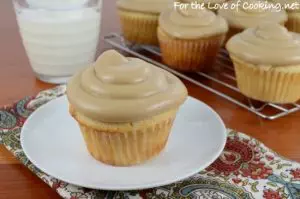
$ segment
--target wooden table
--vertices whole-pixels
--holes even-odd
[[[245,133],[258,139],[280,154],[293,160],[300,161],[300,112],[275,121],[266,121],[243,109],[215,95],[192,84],[185,82],[191,96],[195,97],[203,101],[209,105],[219,113],[228,127]],[[23,46],[22,46],[11,1],[9,0],[1,0],[0,3],[0,100],[0,106],[9,104],[25,96],[37,94],[39,91],[56,86],[41,82],[34,77],[27,59]],[[0,199],[13,198],[60,198],[57,194],[22,165],[2,146],[0,146]],[[119,31],[119,26],[115,10],[114,1],[110,0],[105,0],[101,34],[104,35],[112,31]],[[98,54],[111,47],[100,41]]]

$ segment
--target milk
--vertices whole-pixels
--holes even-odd
[[[72,76],[75,72],[88,65],[94,61],[98,42],[100,27],[100,12],[95,8],[83,8],[81,3],[86,0],[71,0],[72,4],[67,4],[68,1],[59,1],[64,2],[60,7],[58,1],[42,0],[27,0],[31,7],[19,9],[17,7],[17,18],[23,43],[31,65],[37,76],[42,80],[54,83],[60,83],[66,81],[68,77]],[[37,7],[46,7],[50,9],[40,9]],[[38,4],[34,4],[34,2],[39,2]]]
[[[26,0],[30,7],[33,8],[39,8],[56,9],[69,9],[80,8],[84,6],[88,1],[89,0]]]

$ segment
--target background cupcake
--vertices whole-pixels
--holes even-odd
[[[118,0],[117,3],[118,12],[120,19],[121,26],[125,39],[133,43],[152,45],[156,45],[158,44],[156,32],[158,23],[158,18],[161,11],[173,6],[173,0]]]
[[[159,18],[158,37],[163,61],[171,67],[183,71],[198,71],[206,67],[210,67],[214,62],[217,54],[222,44],[228,29],[226,21],[220,16],[216,16],[213,12],[206,9],[192,9],[189,5],[186,9],[170,9],[163,12]]]
[[[300,35],[295,33],[290,32],[284,27],[274,23],[264,23],[255,28],[250,28],[241,33],[234,36],[230,39],[226,45],[226,47],[234,64],[238,87],[243,94],[253,99],[267,102],[280,103],[292,103],[298,101],[300,97]]]
[[[283,8],[287,8],[285,9],[288,15],[288,20],[286,24],[285,25],[288,29],[289,31],[296,32],[300,33],[300,1],[298,0],[269,0],[275,4],[280,4]],[[297,6],[292,7],[288,7],[293,5],[293,4],[297,5],[294,3],[298,3],[298,9]]]
[[[236,0],[228,1],[229,8],[231,4],[240,5],[235,9],[219,9],[218,14],[224,17],[227,21],[229,26],[229,30],[227,36],[226,41],[231,37],[236,34],[244,30],[245,29],[255,27],[261,23],[266,22],[272,22],[284,25],[287,20],[287,13],[283,10],[278,11],[276,8],[264,9],[265,8],[257,9],[252,8],[249,6],[257,4],[262,3],[270,6],[272,4],[264,1],[254,0],[246,0],[240,1]]]
[[[168,137],[179,106],[184,102],[187,96],[187,91],[183,83],[176,77],[168,72],[139,59],[133,58],[126,58],[116,52],[111,50],[104,53],[100,56],[95,64],[83,70],[74,76],[69,82],[67,86],[67,94],[70,106],[70,112],[79,125],[88,150],[93,157],[100,161],[111,165],[126,166],[145,162],[160,153],[167,143]]]

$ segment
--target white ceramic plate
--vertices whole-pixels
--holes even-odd
[[[176,119],[167,145],[164,151],[157,157],[141,165],[129,167],[115,167],[103,164],[91,157],[86,148],[78,126],[68,112],[68,103],[65,95],[49,102],[38,109],[31,115],[25,123],[21,133],[21,145],[26,155],[33,164],[46,173],[56,178],[69,183],[89,188],[109,190],[129,190],[150,188],[164,185],[184,179],[204,169],[217,159],[224,147],[226,142],[226,129],[221,119],[213,110],[203,103],[193,98],[189,97],[180,109]]]

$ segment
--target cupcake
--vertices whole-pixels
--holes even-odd
[[[270,0],[276,5],[281,5],[286,11],[288,16],[288,20],[286,24],[285,25],[288,29],[290,31],[300,33],[300,4],[299,0]],[[298,5],[298,6],[295,5],[299,4]]]
[[[197,3],[197,5],[195,4],[196,6],[194,7],[198,7],[202,5],[203,4],[205,8],[206,8],[212,11],[216,12],[220,6],[226,2],[227,1],[229,0],[179,0],[180,2],[185,3]]]
[[[110,50],[103,53],[92,66],[88,67],[74,75],[67,84],[67,95],[69,103],[69,111],[72,116],[78,123],[88,150],[93,157],[101,162],[111,165],[122,166],[128,166],[142,163],[158,155],[164,148],[167,142],[170,131],[178,109],[185,100],[187,96],[187,90],[183,83],[175,76],[164,70],[154,66],[146,62],[136,58],[125,57],[113,50]]]
[[[245,0],[241,1],[237,0],[233,0],[228,2],[228,7],[231,9],[219,9],[218,14],[224,17],[227,21],[229,26],[229,30],[226,39],[225,44],[229,38],[238,33],[248,28],[255,27],[261,23],[266,22],[272,22],[284,25],[287,20],[287,13],[283,10],[278,11],[276,8],[271,6],[272,4],[267,2],[263,2],[258,0]],[[263,8],[257,8],[259,4],[266,6]],[[232,4],[237,6],[237,8],[233,9],[231,7]],[[268,9],[266,8],[271,7]]]
[[[159,20],[158,35],[159,42],[162,55],[163,62],[172,68],[182,71],[199,71],[204,68],[212,66],[216,58],[218,52],[222,44],[228,29],[227,22],[220,16],[216,16],[213,12],[206,9],[192,9],[190,5],[185,9],[169,9],[161,13]]]
[[[130,42],[139,44],[152,45],[156,45],[158,44],[156,32],[158,24],[158,19],[161,12],[174,4],[172,0],[118,0],[117,2],[118,14],[120,18],[121,28],[125,39]]]
[[[250,28],[232,37],[228,42],[226,46],[234,65],[238,87],[244,95],[250,98],[266,102],[279,103],[294,103],[300,99],[300,35],[296,33],[290,32],[284,27],[274,23],[263,23],[255,28]]]

